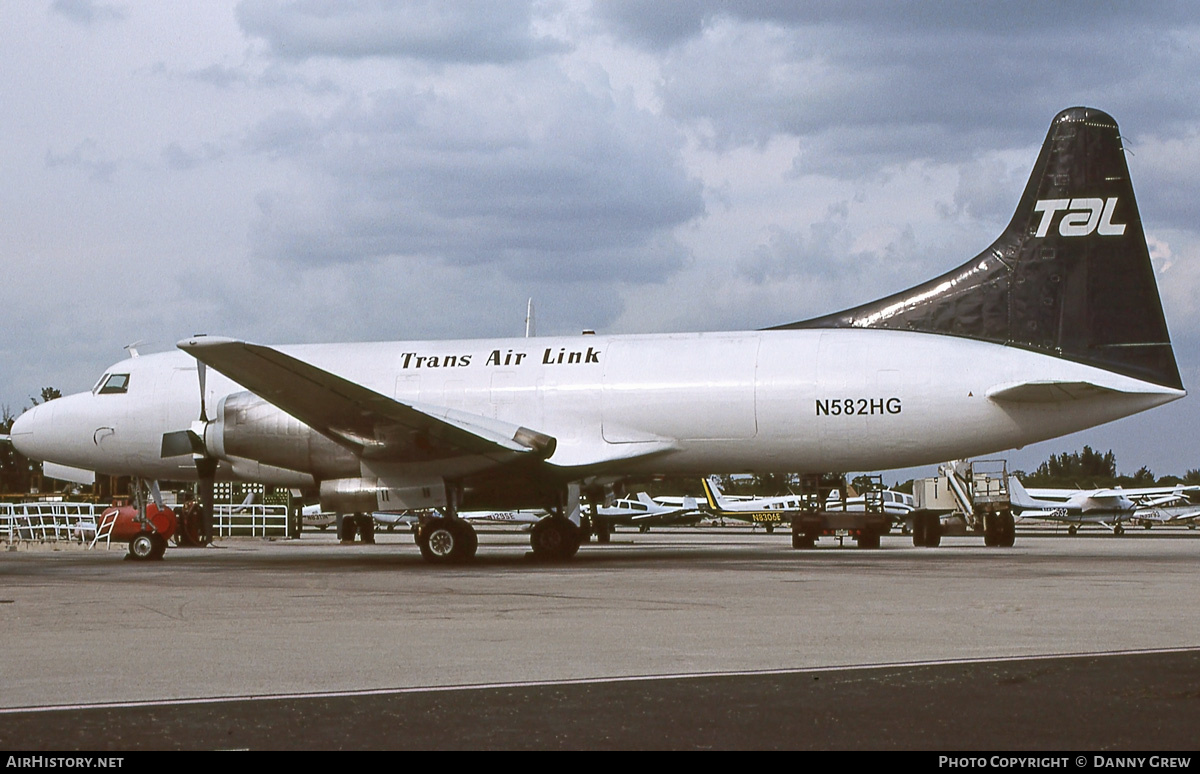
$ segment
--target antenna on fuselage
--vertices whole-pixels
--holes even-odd
[[[525,338],[534,337],[535,335],[534,308],[532,298],[529,298],[527,305],[527,312],[525,320]]]

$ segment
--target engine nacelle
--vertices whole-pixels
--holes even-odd
[[[397,480],[370,477],[348,477],[322,481],[320,485],[320,499],[322,511],[338,513],[368,513],[378,511],[423,510],[444,507],[447,502],[445,484],[441,477]]]
[[[319,479],[355,476],[360,473],[358,457],[351,451],[341,446],[297,419],[251,392],[239,392],[225,397],[217,404],[216,417],[204,429],[204,444],[210,454],[222,459],[243,458],[271,466],[310,473]]]

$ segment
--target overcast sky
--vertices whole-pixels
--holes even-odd
[[[1007,224],[1054,114],[1076,104],[1104,109],[1119,122],[1185,386],[1200,388],[1200,10],[1194,3],[706,2],[275,0],[142,2],[56,1],[0,3],[0,255],[4,269],[0,310],[0,403],[19,413],[44,386],[83,391],[135,341],[147,353],[199,331],[271,343],[522,335],[527,298],[534,298],[540,334],[753,329],[828,313],[897,291],[958,265],[988,245]],[[1147,465],[1158,475],[1200,468],[1200,412],[1191,397],[1150,413],[1008,454],[1012,467],[1031,469],[1052,452],[1113,449],[1122,473]]]

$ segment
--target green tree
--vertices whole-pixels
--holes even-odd
[[[1153,486],[1157,483],[1154,474],[1145,466],[1144,466],[1131,476],[1121,476],[1117,477],[1115,482],[1118,486],[1127,487],[1144,487]]]
[[[1111,450],[1102,454],[1093,450],[1086,445],[1081,452],[1064,453],[1050,456],[1048,460],[1040,465],[1035,472],[1027,476],[1022,482],[1029,486],[1056,488],[1097,488],[1111,486],[1116,482],[1117,474],[1115,455]]]
[[[32,405],[38,405],[45,402],[62,397],[61,391],[52,387],[43,387],[40,394],[40,400],[37,398],[30,398]]]

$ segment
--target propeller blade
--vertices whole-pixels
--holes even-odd
[[[201,512],[200,538],[202,543],[207,544],[213,542],[213,535],[215,495],[215,477],[217,466],[217,459],[210,457],[197,457],[195,461],[198,475],[198,492],[200,500]]]
[[[206,364],[201,361],[197,361],[197,369],[200,392],[200,421],[207,423],[208,419],[206,413]]]

